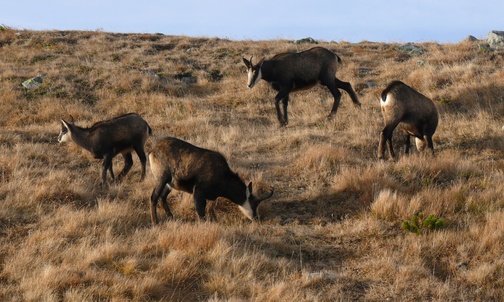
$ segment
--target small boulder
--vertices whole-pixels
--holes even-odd
[[[492,47],[500,47],[504,46],[504,31],[496,31],[494,30],[489,33],[487,37],[487,43]]]
[[[300,40],[296,40],[292,43],[297,44],[318,44],[318,42],[314,39],[310,37],[306,37],[308,38],[298,39]]]
[[[464,42],[475,42],[479,40],[475,37],[471,35],[467,36],[464,40]]]
[[[412,43],[406,43],[395,48],[398,50],[398,51],[409,55],[412,56],[419,56],[425,53],[426,51],[420,47]]]
[[[22,81],[22,86],[26,89],[32,89],[36,88],[42,84],[44,78],[46,78],[46,75],[38,75],[34,77],[23,82]]]

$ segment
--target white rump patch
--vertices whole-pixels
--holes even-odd
[[[418,151],[422,151],[425,150],[425,149],[427,145],[426,141],[423,139],[417,138],[416,136],[415,141],[415,143]]]
[[[243,205],[239,205],[239,207],[242,212],[245,216],[251,220],[253,220],[253,213],[249,200],[247,199]]]
[[[155,179],[159,179],[161,176],[163,171],[161,166],[157,159],[152,152],[148,156],[149,161],[150,165],[151,171]]]

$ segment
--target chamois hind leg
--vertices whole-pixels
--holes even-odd
[[[335,116],[339,106],[342,94],[341,93],[338,88],[334,85],[327,85],[328,88],[333,96],[334,100],[334,102],[330,113],[328,116],[328,118]]]
[[[130,153],[124,153],[126,154],[122,154],[124,159],[124,167],[123,169],[118,176],[118,180],[121,180],[130,170],[133,164],[132,154]]]
[[[378,156],[379,159],[383,159],[383,157],[385,149],[385,143],[387,147],[391,159],[396,156],[393,150],[392,140],[392,136],[393,132],[397,125],[398,124],[391,124],[393,125],[388,125],[384,127],[384,128],[380,134],[380,139],[379,143]]]
[[[173,216],[166,203],[166,199],[170,191],[169,187],[167,185],[168,181],[171,177],[170,173],[166,173],[161,176],[158,183],[152,192],[150,200],[150,206],[151,218],[152,224],[158,224],[158,219],[156,209],[158,201],[161,196],[162,199],[162,204],[164,209],[168,216]]]
[[[404,134],[405,136],[405,142],[404,140],[405,146],[405,154],[409,154],[409,151],[411,146],[411,142],[410,137],[412,137],[408,134],[406,133]]]
[[[161,195],[161,204],[166,214],[169,218],[173,217],[173,215],[168,206],[167,202],[167,198],[169,194],[171,191],[170,187],[167,185],[165,185],[165,187],[162,192]]]
[[[140,160],[142,167],[141,177],[140,181],[144,180],[146,173],[146,162],[147,160],[146,155],[143,148],[143,145],[138,145],[140,146],[134,146],[134,149],[138,156]]]
[[[432,138],[432,134],[426,134],[425,136],[424,134],[424,138],[427,142],[427,145],[430,150],[431,148],[431,152],[433,156],[435,155],[434,150]]]
[[[334,80],[335,80],[336,87],[342,89],[348,93],[351,99],[354,104],[360,107],[361,105],[350,83],[341,81],[339,79],[335,78]]]
[[[285,125],[289,124],[288,123],[288,117],[287,110],[289,98],[289,95],[286,95],[282,100],[283,109],[284,121]]]

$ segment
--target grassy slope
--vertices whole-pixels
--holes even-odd
[[[395,44],[369,43],[320,43],[338,53],[344,62],[337,77],[352,83],[363,105],[361,109],[354,108],[345,93],[335,120],[325,120],[332,104],[329,92],[320,87],[291,95],[289,127],[278,129],[272,99],[275,93],[263,83],[248,91],[241,56],[269,57],[280,52],[308,49],[309,45],[295,45],[287,41],[242,41],[141,34],[124,35],[100,32],[40,32],[8,30],[0,31],[0,300],[83,300],[254,300],[258,301],[411,300],[504,300],[504,142],[501,128],[504,124],[504,50],[484,52],[474,43],[445,44],[427,43],[419,45],[428,52],[416,58],[398,52]],[[232,204],[222,199],[212,205],[219,222],[197,223],[190,196],[174,193],[170,203],[176,219],[151,227],[147,204],[154,182],[151,177],[139,184],[140,164],[135,156],[133,169],[122,183],[100,188],[99,163],[74,145],[58,146],[56,139],[60,126],[59,119],[72,114],[81,127],[128,111],[140,113],[154,129],[154,137],[147,142],[148,151],[159,136],[172,135],[225,154],[233,168],[246,180],[252,180],[259,193],[275,186],[275,196],[260,207],[262,223],[249,223]],[[433,140],[438,155],[434,158],[417,153],[388,162],[376,161],[378,134],[383,127],[377,99],[385,84],[399,78],[435,100],[442,119]],[[403,231],[401,222],[420,212],[446,219],[446,229],[418,235]],[[42,86],[25,93],[20,83],[37,74],[48,74]],[[179,79],[192,75],[198,82],[189,85]],[[114,162],[117,172],[122,164],[118,159]],[[327,275],[307,278],[319,271]],[[373,81],[377,87],[368,88],[367,82]]]

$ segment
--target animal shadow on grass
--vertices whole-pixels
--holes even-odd
[[[364,202],[358,195],[350,192],[341,192],[331,193],[327,192],[311,198],[302,200],[293,200],[279,199],[267,204],[265,207],[263,218],[266,220],[279,220],[279,223],[283,225],[294,223],[305,225],[324,225],[328,223],[332,223],[341,221],[349,217],[353,216],[369,207],[369,203]]]

